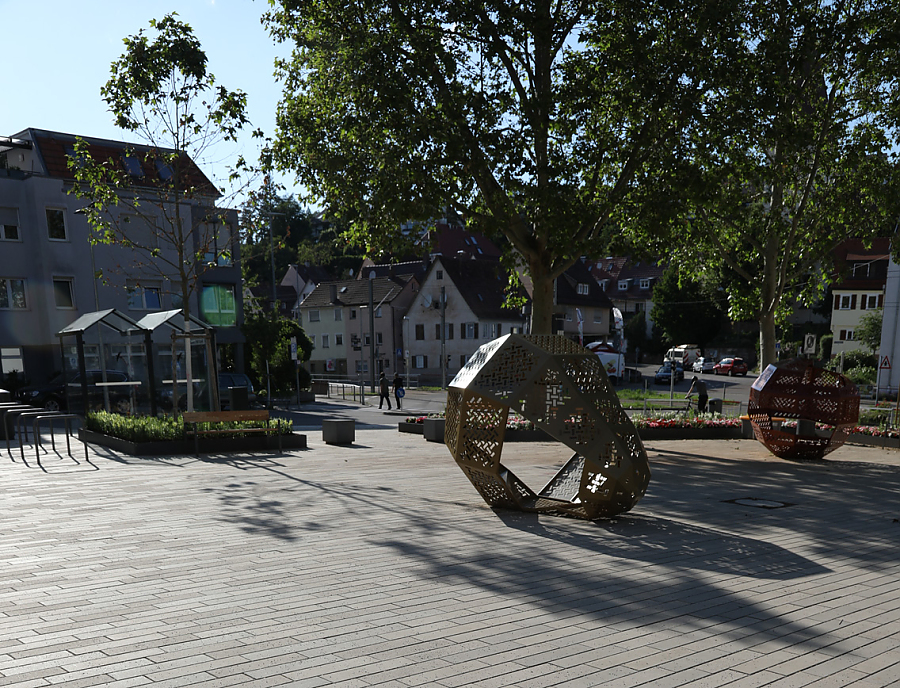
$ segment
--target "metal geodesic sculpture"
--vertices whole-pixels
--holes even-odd
[[[598,357],[564,336],[507,335],[481,346],[449,385],[444,441],[462,470],[489,505],[533,512],[565,514],[590,520],[629,511],[643,496],[651,479],[647,456],[637,432],[621,406]],[[534,492],[499,461],[510,407],[574,451],[574,455],[540,492]]]
[[[858,421],[860,400],[859,392],[855,384],[843,375],[815,366],[812,361],[798,359],[775,365],[769,365],[751,386],[748,413],[756,438],[775,455],[787,459],[820,459],[843,444]],[[781,419],[796,420],[796,427],[785,428]]]

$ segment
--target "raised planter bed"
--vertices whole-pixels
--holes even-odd
[[[900,449],[900,438],[895,437],[875,436],[864,434],[851,434],[846,441],[846,444],[851,444],[876,447],[895,449]]]
[[[136,456],[195,454],[194,442],[190,440],[150,442],[138,443],[79,428],[79,439],[92,444],[100,445],[121,453]],[[207,438],[199,441],[199,453],[229,453],[278,451],[278,436],[259,436],[257,437],[229,438]],[[303,449],[307,447],[306,435],[294,433],[281,436],[282,450]]]
[[[423,434],[424,429],[424,425],[420,423],[400,422],[398,426],[398,431],[400,432],[416,434]]]
[[[735,440],[744,438],[741,427],[731,428],[644,428],[638,429],[638,433],[643,441],[688,440]]]

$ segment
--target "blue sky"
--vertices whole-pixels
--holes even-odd
[[[225,88],[247,92],[249,116],[254,128],[259,127],[269,136],[274,135],[274,115],[281,91],[273,76],[275,56],[290,54],[288,47],[275,46],[259,20],[268,7],[266,0],[178,0],[171,2],[120,0],[85,0],[81,2],[54,0],[0,0],[0,13],[6,25],[0,53],[4,77],[4,91],[0,99],[0,135],[10,135],[29,127],[112,139],[138,141],[132,134],[116,129],[99,91],[110,75],[110,64],[124,52],[123,38],[149,26],[149,20],[176,11],[182,21],[190,24],[207,54],[209,69]],[[229,158],[238,152],[255,161],[257,146],[247,132],[238,149],[231,147],[217,151],[217,161],[204,163],[204,171],[218,178],[223,173]],[[280,179],[291,191],[290,179]]]

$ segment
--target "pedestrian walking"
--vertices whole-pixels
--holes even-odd
[[[706,383],[695,375],[692,379],[692,384],[685,397],[686,398],[690,398],[696,389],[698,397],[698,413],[705,413],[707,409],[708,399],[708,392]]]
[[[398,410],[402,408],[401,400],[405,393],[402,379],[399,372],[395,373],[392,383],[396,402]]]
[[[389,385],[384,373],[383,371],[380,375],[379,386],[379,409],[382,409],[384,401],[387,401],[388,406],[388,410],[391,410],[390,393]]]

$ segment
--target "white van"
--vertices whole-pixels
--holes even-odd
[[[666,353],[663,362],[672,361],[680,361],[685,371],[691,370],[694,364],[702,355],[701,350],[696,344],[685,344],[670,348]]]

